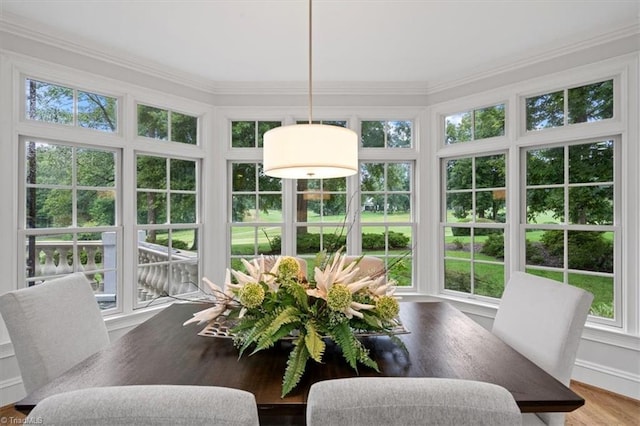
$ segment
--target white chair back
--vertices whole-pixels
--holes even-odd
[[[153,385],[140,385],[138,386],[120,386],[83,389],[54,395],[43,400],[35,407],[27,418],[27,424],[78,426],[153,425],[165,425],[180,426],[185,425],[258,426],[258,413],[254,395],[242,390],[209,386]]]
[[[549,279],[521,272],[514,272],[505,289],[491,332],[560,381],[568,386],[582,333],[593,298],[592,294],[579,288]],[[543,414],[539,415],[547,424],[564,424],[564,414]]]
[[[109,339],[106,327],[90,284],[85,275],[80,272],[60,278],[50,280],[35,286],[6,293],[0,296],[0,310],[11,340],[21,373],[26,392],[29,393],[44,385],[76,364],[108,345]]]
[[[509,426],[521,424],[520,411],[513,397],[505,388],[492,384],[466,380],[426,378],[359,377],[354,378],[329,380],[315,383],[311,386],[307,401],[307,410],[306,417],[308,426],[359,425],[365,426],[412,425],[421,425],[462,426],[466,425]]]

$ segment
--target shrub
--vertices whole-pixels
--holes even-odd
[[[495,234],[500,234],[502,231],[499,229],[488,228],[474,227],[474,236],[485,236]],[[452,226],[452,232],[453,236],[471,236],[471,228],[464,227],[460,227]],[[479,224],[484,223],[497,223],[490,219],[482,218],[478,218],[475,222]],[[466,218],[459,221],[459,223],[469,223],[471,220]]]
[[[497,234],[493,233],[488,236],[481,249],[480,252],[489,256],[500,258],[504,258],[504,239],[502,234]]]
[[[449,290],[459,291],[461,292],[470,293],[471,289],[470,275],[468,273],[452,270],[445,270],[445,288]]]
[[[613,251],[612,242],[605,239],[602,232],[578,231],[568,231],[568,255],[569,263],[568,267],[572,269],[603,272],[613,272]],[[563,256],[564,244],[564,232],[559,230],[551,230],[546,232],[542,235],[541,240],[549,253],[555,256]]]
[[[409,241],[409,237],[405,236],[404,234],[392,231],[389,231],[388,235],[389,247],[397,249],[400,248],[407,248]],[[384,249],[384,244],[383,247]]]
[[[379,250],[384,249],[385,245],[385,239],[384,234],[362,233],[362,246],[363,250]]]

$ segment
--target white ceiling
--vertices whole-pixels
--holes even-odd
[[[313,7],[313,81],[340,82],[422,82],[435,85],[472,75],[583,41],[631,25],[637,25],[640,0],[314,0]],[[106,54],[151,61],[173,71],[181,71],[215,82],[298,82],[307,80],[307,0],[0,0],[3,18],[31,22],[35,30],[101,50]]]

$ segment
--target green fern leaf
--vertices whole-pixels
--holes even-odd
[[[306,325],[306,334],[304,342],[309,353],[311,358],[315,360],[316,362],[321,363],[325,348],[325,344],[318,332],[317,332],[313,322],[308,322]]]
[[[297,386],[305,370],[306,364],[309,357],[309,353],[304,342],[305,336],[301,335],[294,343],[294,347],[289,356],[286,369],[283,378],[281,398],[282,397],[286,396],[291,390]]]
[[[359,352],[359,342],[354,336],[347,322],[340,323],[330,329],[330,336],[342,350],[343,355],[345,359],[352,368],[357,371],[357,363]]]
[[[277,311],[278,313],[268,326],[256,338],[257,346],[253,352],[254,353],[266,348],[273,346],[277,340],[278,340],[282,337],[279,331],[282,327],[288,324],[300,324],[300,312],[294,307],[288,307]]]

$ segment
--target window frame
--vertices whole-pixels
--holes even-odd
[[[624,236],[622,230],[622,204],[621,171],[622,167],[621,150],[621,139],[620,135],[611,136],[574,140],[567,142],[557,142],[541,145],[528,145],[519,148],[519,158],[521,174],[519,189],[521,202],[519,212],[519,235],[520,257],[518,261],[522,270],[530,269],[561,272],[563,276],[563,284],[572,285],[567,282],[569,273],[576,273],[584,275],[605,276],[605,273],[591,273],[587,271],[571,269],[568,265],[568,248],[566,239],[564,243],[563,266],[553,268],[536,265],[527,265],[526,256],[526,231],[530,229],[568,231],[599,231],[610,232],[614,233],[613,254],[614,263],[611,275],[613,283],[613,305],[614,315],[611,319],[590,314],[588,320],[592,323],[596,323],[621,328],[624,315],[622,278],[622,250]],[[606,140],[613,140],[613,216],[611,225],[589,225],[571,224],[565,213],[565,222],[557,224],[527,224],[527,213],[526,192],[528,186],[526,180],[526,154],[530,150],[562,147],[566,153],[571,146],[581,145],[603,141]],[[565,164],[562,188],[568,191],[573,185],[568,181],[569,171],[567,166],[569,159],[565,158]],[[565,205],[564,212],[568,212],[569,206]]]

